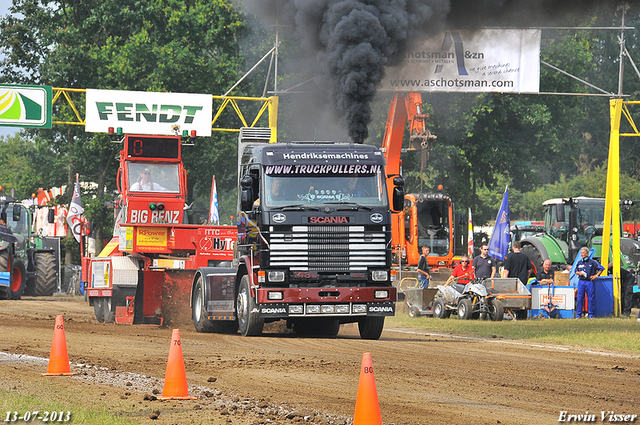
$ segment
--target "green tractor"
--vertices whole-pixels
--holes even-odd
[[[0,299],[20,299],[22,295],[50,296],[58,289],[60,260],[60,239],[53,237],[46,237],[32,233],[33,219],[36,205],[29,209],[9,195],[0,195],[0,218],[13,235],[5,238],[11,241],[0,240],[0,272],[10,272],[9,285],[6,287],[0,286]],[[53,220],[53,214],[49,214],[49,222]]]
[[[568,264],[572,264],[582,247],[595,248],[594,258],[600,261],[602,257],[601,253],[604,222],[605,199],[597,198],[576,197],[551,199],[544,202],[545,214],[544,232],[521,240],[523,253],[527,255],[537,270],[541,268],[544,259],[550,259],[553,265],[562,267]],[[640,258],[640,246],[637,240],[621,237],[621,264],[623,268],[635,268]]]

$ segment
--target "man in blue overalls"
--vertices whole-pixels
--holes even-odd
[[[584,299],[586,293],[588,305],[588,317],[593,319],[595,308],[595,286],[594,281],[605,268],[595,260],[589,257],[589,248],[583,247],[580,252],[582,259],[577,262],[575,274],[579,277],[577,292],[576,319],[582,318]]]

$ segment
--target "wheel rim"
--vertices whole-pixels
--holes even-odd
[[[248,304],[246,288],[243,287],[238,293],[237,302],[238,309],[237,313],[238,317],[238,320],[243,326],[247,319],[248,313]]]
[[[13,280],[11,286],[11,288],[12,292],[16,292],[20,289],[22,282],[22,272],[20,268],[19,267],[15,267],[14,269],[13,267]]]
[[[466,304],[462,303],[459,308],[459,316],[463,317],[466,316],[467,313]]]
[[[201,287],[198,287],[195,298],[194,303],[193,309],[194,313],[194,318],[198,319],[201,317],[202,309],[202,291]]]
[[[442,305],[440,303],[436,303],[434,307],[434,313],[436,316],[440,316],[442,313]]]

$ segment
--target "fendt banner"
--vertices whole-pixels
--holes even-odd
[[[398,66],[387,68],[380,90],[387,91],[431,92],[495,92],[518,93],[538,93],[539,89],[541,29],[484,29],[479,31],[454,30],[420,41],[409,48],[404,59]]]
[[[108,127],[113,127],[115,132],[120,127],[124,133],[163,135],[180,135],[186,131],[188,135],[194,129],[197,136],[211,136],[212,104],[212,96],[207,94],[192,94],[108,90],[86,89],[86,119],[85,132],[107,132]]]

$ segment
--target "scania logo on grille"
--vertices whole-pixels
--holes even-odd
[[[381,223],[383,220],[383,215],[379,213],[373,213],[372,215],[371,213],[370,220],[374,223]]]
[[[282,213],[274,213],[272,217],[273,221],[277,223],[282,223],[286,221],[286,215]]]
[[[319,216],[321,217],[309,217],[308,220],[309,223],[318,224],[344,224],[349,223],[349,217],[338,217],[340,216],[325,217]]]

